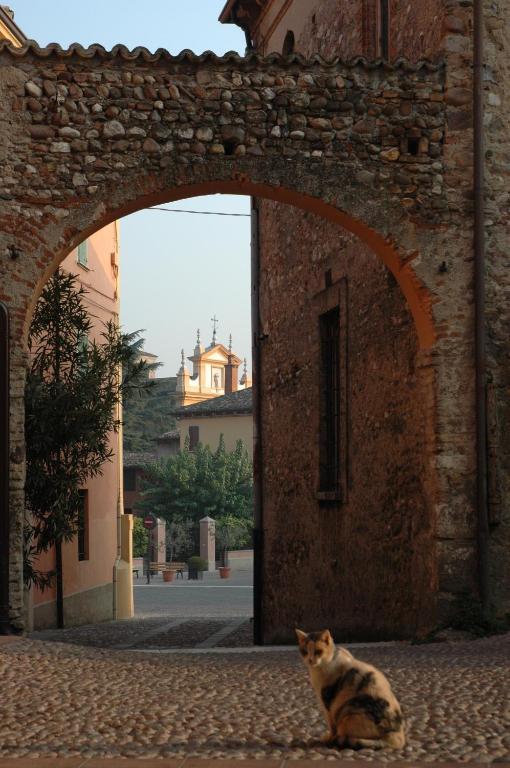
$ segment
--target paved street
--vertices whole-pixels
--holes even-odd
[[[502,762],[510,759],[510,634],[477,641],[413,646],[401,644],[355,648],[355,654],[376,664],[388,674],[408,718],[409,745],[401,752],[337,751],[316,743],[324,725],[297,650],[265,651],[178,653],[102,649],[23,638],[0,644],[0,756],[60,757],[130,757],[291,758],[375,760]]]
[[[217,573],[211,574],[205,573],[203,581],[190,581],[186,579],[175,579],[170,583],[164,583],[160,575],[153,578],[150,585],[146,584],[145,576],[134,580],[135,615],[139,618],[166,616],[171,617],[209,617],[214,618],[251,617],[253,613],[253,577],[251,572],[233,573],[229,579],[221,580]]]

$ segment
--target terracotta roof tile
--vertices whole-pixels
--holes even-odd
[[[157,459],[156,454],[151,452],[124,452],[123,457],[123,466],[126,468],[136,468],[145,466],[147,464],[154,463]]]
[[[252,67],[256,65],[263,67],[267,65],[289,66],[295,64],[307,67],[316,64],[325,67],[335,67],[339,64],[348,68],[360,66],[367,69],[381,68],[388,70],[401,69],[414,72],[424,68],[430,71],[436,71],[443,67],[443,63],[434,63],[424,60],[412,63],[402,57],[390,63],[382,59],[370,61],[360,56],[345,61],[338,58],[328,60],[317,54],[308,59],[296,53],[286,56],[276,53],[272,53],[264,57],[257,53],[250,53],[246,57],[232,51],[220,56],[211,51],[206,51],[201,54],[196,54],[188,48],[175,55],[160,47],[153,53],[141,45],[130,51],[125,45],[119,44],[108,50],[96,43],[86,48],[75,42],[66,49],[54,42],[42,48],[33,40],[29,40],[22,46],[16,49],[7,41],[0,41],[0,53],[7,50],[12,57],[21,58],[30,55],[46,59],[52,57],[68,59],[74,56],[83,59],[101,58],[102,60],[120,58],[127,61],[141,60],[145,63],[156,63],[162,61],[178,64],[199,64],[247,66]]]
[[[180,408],[173,412],[177,418],[188,418],[200,416],[231,415],[251,414],[253,409],[252,392],[252,388],[247,388],[232,393]]]

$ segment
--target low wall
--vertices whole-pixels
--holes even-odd
[[[254,561],[253,550],[241,550],[237,551],[230,551],[228,555],[229,565],[233,571],[248,571],[252,572],[253,570]]]

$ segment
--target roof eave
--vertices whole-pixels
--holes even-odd
[[[222,10],[220,14],[219,19],[220,23],[236,23],[236,20],[232,16],[232,11],[238,0],[228,0],[228,1]]]
[[[198,418],[220,417],[241,416],[248,416],[252,414],[252,409],[248,410],[240,410],[230,411],[226,410],[210,411],[196,412],[192,413],[176,414],[176,419],[181,420],[192,420]]]
[[[237,25],[246,32],[253,29],[258,21],[266,0],[228,0],[219,17],[220,23],[228,23]]]
[[[20,45],[23,45],[28,39],[22,30],[4,9],[4,7],[0,6],[0,20],[7,28],[11,33],[18,41]]]

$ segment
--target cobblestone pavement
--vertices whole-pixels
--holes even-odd
[[[253,645],[253,626],[250,619],[236,617],[228,619],[221,619],[178,617],[172,618],[168,617],[145,619],[136,618],[122,621],[114,621],[59,630],[47,630],[31,633],[31,639],[100,648],[123,649],[147,649],[214,647],[249,647]]]
[[[510,760],[510,634],[472,642],[415,646],[401,644],[355,648],[356,655],[381,667],[388,675],[408,717],[409,744],[402,752],[338,751],[316,743],[324,727],[303,666],[296,651],[189,653],[144,653],[20,639],[0,646],[0,756],[61,757],[110,757],[291,758],[373,760],[501,762]]]
[[[70,643],[101,648],[136,649],[215,647],[240,647],[253,645],[253,626],[250,619],[253,607],[252,572],[239,572],[233,574],[226,584],[216,573],[204,574],[204,581],[175,580],[171,583],[164,583],[160,575],[153,577],[151,585],[145,585],[145,579],[139,579],[140,585],[135,584],[135,618],[123,621],[113,621],[61,630],[48,630],[31,633],[32,639]]]

